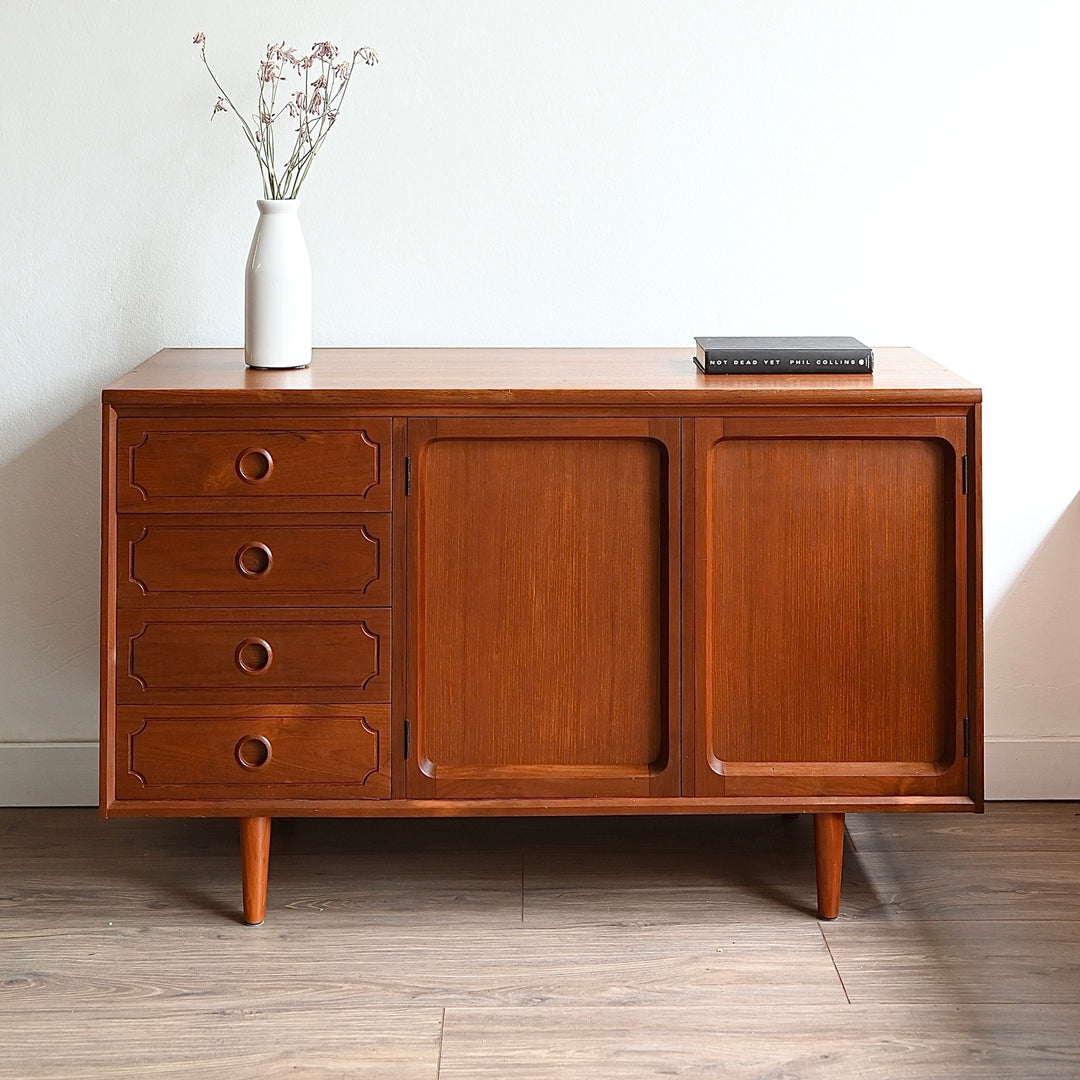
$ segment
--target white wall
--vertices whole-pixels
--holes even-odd
[[[270,38],[375,45],[383,63],[359,72],[343,115],[303,191],[302,218],[315,270],[315,344],[679,344],[701,333],[852,333],[874,344],[911,344],[984,387],[988,794],[1000,797],[1080,797],[1080,621],[1075,610],[1080,574],[1080,454],[1076,453],[1078,184],[1075,4],[1028,0],[368,0],[248,0],[180,5],[152,0],[0,0],[0,419],[0,802],[93,801],[97,682],[99,388],[162,346],[242,343],[242,268],[260,194],[254,162],[231,117],[208,121],[215,96],[190,37],[203,29],[220,76],[251,102],[255,64]]]

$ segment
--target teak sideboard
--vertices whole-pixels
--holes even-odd
[[[245,370],[241,350],[163,350],[104,391],[101,807],[105,815],[235,816],[240,820],[244,921],[264,920],[271,818],[276,816],[813,813],[819,916],[838,915],[845,812],[982,810],[980,391],[911,349],[877,349],[874,375],[701,376],[687,348],[661,349],[317,349],[306,371]]]

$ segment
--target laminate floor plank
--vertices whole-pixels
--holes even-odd
[[[822,928],[845,989],[853,1003],[969,1003],[1080,1004],[1080,922],[968,921],[934,922],[927,920],[895,921],[885,925],[837,921]],[[1080,1007],[1076,1019],[1080,1028]]]
[[[980,852],[999,851],[1028,852],[1034,850],[1046,852],[1080,850],[1080,808],[1071,803],[1011,803],[988,803],[985,814],[949,813],[936,814],[908,813],[852,814],[846,816],[847,832],[853,848],[859,852],[884,851]]]
[[[518,851],[491,853],[466,850],[423,854],[371,851],[292,855],[272,849],[268,896],[276,921],[284,925],[308,925],[313,918],[325,924],[376,915],[384,923],[415,924],[431,917],[481,925],[519,925],[521,920],[521,857]],[[162,921],[164,916],[201,923],[209,919],[241,920],[239,855],[196,856],[167,853],[101,860],[80,852],[66,859],[24,858],[10,854],[3,858],[4,874],[0,884],[0,929],[13,911],[27,925],[99,925]]]
[[[847,1006],[841,1009],[808,1005],[772,1010],[736,1006],[719,1011],[707,1009],[483,1010],[447,1009],[439,1080],[596,1080],[654,1080],[658,1077],[721,1078],[728,1080],[1072,1080],[1080,1074],[1080,1042],[1076,1009],[1066,1006]]]
[[[567,927],[611,924],[657,928],[682,924],[747,925],[789,925],[793,918],[816,918],[816,893],[813,849],[782,852],[763,850],[753,853],[719,853],[702,849],[685,853],[662,852],[643,859],[631,852],[592,851],[552,852],[543,850],[527,851],[524,858],[524,921],[527,926]],[[873,911],[878,898],[862,876],[859,864],[847,858],[844,865],[842,903]]]
[[[260,1008],[324,1005],[477,1005],[498,1006],[703,1004],[718,1007],[734,1001],[786,1005],[810,999],[844,1006],[844,991],[819,930],[812,923],[791,927],[779,943],[774,931],[675,927],[670,932],[633,938],[620,928],[588,928],[576,931],[456,927],[448,917],[441,932],[383,924],[376,915],[341,930],[314,924],[301,932],[283,927],[194,929],[188,925],[0,933],[0,1013],[111,1009],[121,1002],[149,1005],[159,1011],[174,1007],[228,1008],[238,999],[256,1000]]]
[[[4,1015],[0,1044],[0,1080],[295,1080],[437,1080],[442,1017],[441,1008],[412,1008],[405,1010],[371,1007],[264,1009],[253,991],[245,1005],[207,1009],[196,1006],[159,1012],[153,1001],[141,1003],[141,1009],[97,1009],[89,1020],[86,1016],[27,1012]]]
[[[1075,1080],[1080,1074],[1080,847],[1073,842],[1080,804],[994,806],[987,815],[850,815],[840,919],[817,921],[809,817],[529,819],[274,822],[267,922],[257,929],[241,925],[236,820],[101,820],[90,810],[0,810],[0,1080],[336,1078],[633,1080],[663,1076],[752,1078],[756,1080]]]
[[[942,920],[1080,920],[1080,851],[1043,851],[1036,849],[1028,851],[924,851],[890,850],[875,852],[860,851],[845,857],[845,883],[849,874],[867,887],[843,892],[840,919],[887,920],[896,918]]]

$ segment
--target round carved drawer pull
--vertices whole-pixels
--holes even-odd
[[[246,736],[237,743],[235,750],[235,755],[238,762],[243,768],[255,770],[264,767],[271,761],[272,749],[270,741],[265,736]]]
[[[247,674],[256,675],[266,671],[270,666],[273,660],[273,651],[269,643],[262,639],[253,638],[242,641],[237,647],[235,654],[235,660],[238,667]]]
[[[259,542],[251,542],[243,545],[236,553],[236,566],[240,574],[249,578],[259,578],[268,574],[272,567],[273,561],[273,554],[267,545]]]
[[[274,461],[269,451],[262,448],[253,447],[243,450],[236,459],[236,471],[240,478],[248,483],[254,484],[262,482],[268,479],[273,471]]]

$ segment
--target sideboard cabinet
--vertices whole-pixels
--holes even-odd
[[[263,921],[273,815],[412,815],[813,813],[820,916],[838,914],[844,813],[859,811],[981,811],[980,391],[910,349],[878,349],[874,376],[700,376],[685,349],[439,350],[316,350],[309,370],[250,372],[238,350],[164,350],[104,391],[101,811],[109,815],[222,815],[240,818],[245,921]]]

